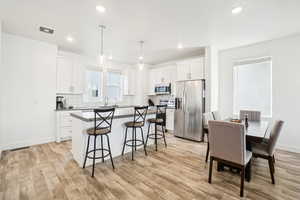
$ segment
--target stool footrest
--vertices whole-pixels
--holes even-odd
[[[137,140],[132,139],[131,140],[127,140],[125,143],[126,147],[127,146],[133,147],[132,146],[134,147],[136,146],[140,146],[144,145],[142,140],[136,139]],[[140,144],[137,144],[135,145],[135,142],[140,142]],[[134,144],[134,145],[132,145],[132,141]]]
[[[155,139],[155,133],[152,133],[148,135],[148,138],[153,139]],[[157,136],[156,139],[163,139],[163,134],[161,134],[157,133],[156,136]]]
[[[104,158],[110,155],[109,149],[104,149],[98,148],[100,149],[93,150],[95,149],[88,151],[87,156],[87,158],[92,159],[94,159],[94,157],[93,156],[89,156],[89,154],[94,152],[95,151],[102,151],[102,150],[107,153],[102,157],[102,156],[95,157],[95,159],[100,159]]]

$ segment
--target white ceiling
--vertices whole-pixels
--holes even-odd
[[[3,21],[3,31],[57,44],[62,49],[85,54],[91,56],[96,56],[99,45],[99,32],[97,26],[104,23],[107,27],[105,34],[105,50],[107,54],[112,53],[114,60],[135,63],[139,53],[138,40],[145,40],[145,63],[156,64],[180,57],[191,55],[201,51],[201,47],[212,45],[222,49],[258,42],[300,32],[300,0],[0,0],[0,17]],[[55,28],[55,35],[48,35],[38,31],[40,25]],[[231,9],[238,1],[243,7],[243,12],[235,16],[231,15]],[[99,14],[94,7],[100,4],[106,7],[106,14]],[[76,39],[71,45],[65,39],[67,35],[71,35]],[[180,40],[185,48],[177,51],[176,46]]]

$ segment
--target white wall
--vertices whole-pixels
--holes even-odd
[[[284,127],[279,140],[279,147],[288,150],[300,152],[300,148],[299,144],[300,138],[300,129],[299,122],[300,108],[299,104],[300,100],[300,80],[299,76],[300,72],[300,34],[279,39],[242,47],[221,51],[219,54],[219,108],[223,117],[232,115],[233,111],[233,62],[239,60],[269,56],[272,56],[272,68],[273,72],[272,81],[273,118],[277,119],[281,119],[285,121]]]
[[[2,115],[1,122],[1,127],[3,145],[3,149],[7,149],[48,142],[54,140],[55,132],[55,117],[54,113],[55,105],[56,67],[57,46],[17,36],[4,33],[2,36],[2,52],[3,66],[1,73],[6,77],[2,80],[1,95],[3,99],[1,110]]]

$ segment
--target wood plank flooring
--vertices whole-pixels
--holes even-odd
[[[168,148],[164,148],[162,141],[160,142],[159,151],[155,152],[153,147],[148,147],[148,157],[140,149],[136,154],[135,161],[131,161],[130,154],[114,159],[116,168],[113,172],[110,161],[97,164],[95,170],[95,178],[91,178],[91,167],[82,170],[73,159],[70,150],[71,146],[70,142],[44,144],[16,151],[6,151],[0,163],[0,200],[21,199],[27,200],[38,199],[76,199],[80,200],[97,199],[123,199],[161,200],[198,199],[240,199],[239,192],[240,176],[229,172],[217,172],[214,168],[212,179],[212,184],[208,184],[208,166],[205,162],[206,143],[200,143],[184,140],[167,135]],[[300,154],[281,151],[277,151],[275,169],[276,185],[272,185],[266,160],[258,159],[253,159],[253,173],[251,183],[245,182],[245,199],[273,199],[282,199],[287,200],[300,199]]]

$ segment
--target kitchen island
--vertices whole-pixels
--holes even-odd
[[[73,119],[72,122],[72,152],[74,160],[82,167],[84,161],[88,136],[86,132],[87,129],[94,127],[94,112],[90,111],[83,111],[70,114]],[[134,107],[128,107],[124,108],[116,108],[113,120],[111,133],[109,133],[110,142],[112,157],[116,157],[121,155],[124,141],[125,137],[125,128],[124,123],[129,121],[133,121]],[[146,119],[153,118],[155,117],[155,107],[149,107],[147,114]],[[148,124],[145,121],[145,125],[143,128],[144,138],[146,138]],[[87,166],[92,164],[92,160],[87,158]],[[128,139],[131,138],[131,128],[128,131]],[[131,152],[131,147],[125,148],[125,152]],[[139,131],[137,129],[137,137],[140,138],[141,136]],[[93,144],[91,141],[89,149],[93,149]],[[108,147],[105,139],[104,141],[104,147]],[[97,142],[98,149],[100,145],[100,139]],[[152,140],[148,140],[148,144],[152,144],[153,142]],[[101,158],[95,161],[97,162],[101,162]],[[137,148],[141,148],[144,146],[140,146]],[[99,117],[95,119],[100,120]],[[106,159],[110,159],[107,156]],[[99,152],[96,153],[100,155]]]

